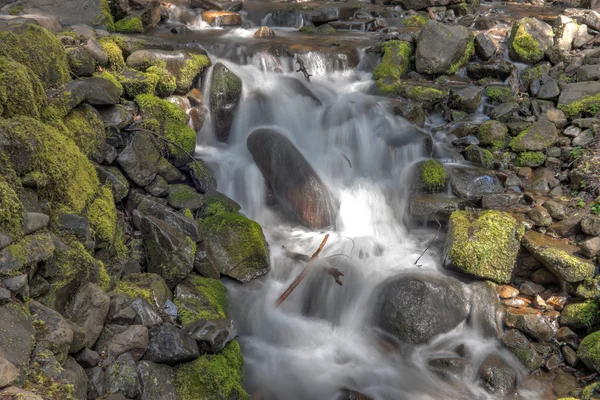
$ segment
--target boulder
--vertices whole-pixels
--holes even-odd
[[[108,366],[105,371],[106,387],[108,393],[120,393],[128,398],[135,398],[139,393],[139,387],[138,368],[130,353],[124,353],[113,363]]]
[[[241,282],[248,282],[267,273],[270,269],[269,246],[265,239],[260,225],[240,214],[222,212],[205,219],[202,223],[202,230],[208,259],[218,271]]]
[[[70,70],[74,76],[81,77],[91,76],[95,72],[96,68],[96,64],[94,59],[90,53],[83,47],[75,47],[66,49]]]
[[[560,15],[554,20],[553,30],[555,34],[554,41],[558,48],[565,51],[571,51],[573,41],[577,33],[578,29],[578,24],[572,19],[564,15]]]
[[[235,322],[230,319],[218,319],[216,320],[200,320],[187,325],[183,329],[183,333],[187,334],[195,340],[198,344],[199,350],[201,354],[210,353],[217,353],[223,349],[230,341],[234,340],[237,335],[237,328]]]
[[[73,331],[69,323],[57,312],[32,299],[28,304],[28,308],[36,320],[43,322],[45,329],[41,330],[36,338],[37,345],[41,344],[53,353],[57,360],[62,362],[66,359],[69,352],[73,341],[74,335]]]
[[[149,343],[148,348],[144,356],[144,360],[162,364],[173,365],[191,361],[195,359],[199,356],[198,346],[194,339],[169,323],[155,327],[149,330]]]
[[[200,320],[205,320],[222,319],[227,317],[227,290],[220,280],[201,277],[195,274],[191,274],[185,280],[178,285],[175,291],[175,302],[178,307],[178,312],[182,325],[187,325]]]
[[[468,86],[468,87],[456,90],[451,93],[449,99],[449,106],[454,109],[466,112],[467,113],[475,113],[479,107],[482,97],[482,88],[475,86]]]
[[[96,172],[101,183],[110,185],[115,202],[120,202],[127,197],[129,192],[130,184],[126,177],[122,173],[118,168],[110,166],[105,166],[95,165]]]
[[[193,184],[200,193],[204,194],[208,192],[214,192],[217,188],[217,182],[212,172],[208,166],[201,160],[196,160],[187,165]]]
[[[510,365],[499,356],[495,354],[488,355],[479,368],[478,374],[480,382],[487,391],[492,394],[497,394],[503,397],[506,397],[514,395],[517,389],[517,382],[518,374]]]
[[[12,244],[0,251],[0,277],[13,276],[27,267],[47,259],[53,254],[55,247],[52,237],[47,232],[42,232],[27,236],[13,244]]]
[[[158,168],[158,163],[160,158],[160,154],[153,141],[150,135],[142,132],[137,132],[134,136],[131,141],[123,151],[118,155],[117,162],[130,179],[140,186],[145,186],[151,183],[155,178]]]
[[[236,111],[241,98],[242,90],[242,83],[241,79],[221,63],[217,63],[213,69],[210,88],[210,110],[214,126],[217,139],[223,142],[228,140],[234,117]]]
[[[0,88],[4,91],[13,85],[18,85],[19,89],[11,92],[11,96],[3,95],[0,99],[0,116],[7,118],[11,118],[20,115],[29,116],[35,118],[39,118],[46,101],[46,97],[44,93],[44,88],[38,77],[27,67],[7,57],[0,56]],[[3,143],[2,147],[6,146],[9,143]]]
[[[538,341],[546,342],[554,338],[557,328],[557,324],[548,319],[545,315],[543,315],[537,310],[531,308],[527,308],[522,310],[508,307],[504,319],[505,322],[508,327],[517,329]]]
[[[101,359],[99,353],[95,351],[88,348],[85,348],[76,354],[75,353],[74,358],[78,364],[85,368],[92,368],[96,366],[100,363]]]
[[[84,329],[85,337],[85,346],[89,348],[93,347],[100,335],[109,310],[110,302],[110,298],[97,286],[91,283],[84,283],[75,294],[66,310],[66,314],[70,320]]]
[[[494,194],[503,193],[505,189],[493,172],[479,168],[461,167],[451,167],[450,174],[450,183],[453,193],[462,198],[469,201],[476,202],[480,201],[485,194]]]
[[[523,246],[540,262],[557,276],[561,279],[571,283],[583,281],[584,279],[593,277],[595,268],[593,264],[588,260],[582,259],[574,255],[579,249],[578,247],[569,245],[559,240],[551,238],[535,231],[528,231],[523,238]]]
[[[454,74],[473,56],[474,52],[473,35],[467,28],[460,26],[453,26],[430,20],[425,24],[421,30],[417,41],[416,60],[416,66],[417,72],[431,75],[442,74]]]
[[[247,146],[263,176],[271,188],[278,202],[289,215],[293,216],[303,224],[312,229],[321,229],[335,224],[336,208],[330,192],[304,157],[289,139],[277,132],[269,129],[258,129],[250,134],[247,141]]]
[[[125,353],[129,353],[134,361],[139,361],[146,351],[148,346],[149,340],[148,329],[142,325],[123,326],[119,325],[106,325],[95,347],[98,352],[103,354],[112,359],[116,359]]]
[[[558,139],[558,135],[557,130],[554,124],[548,120],[542,118],[541,120],[522,132],[516,137],[511,140],[510,147],[514,152],[535,151],[544,151],[553,145]]]
[[[594,215],[587,215],[581,219],[581,227],[584,234],[591,236],[600,236],[600,216]]]
[[[88,382],[86,373],[84,369],[71,357],[67,357],[67,358],[62,367],[64,371],[63,370],[62,376],[65,381],[69,384],[73,385],[73,398],[79,400],[87,400],[87,394]]]
[[[482,279],[488,279],[500,283],[509,283],[511,279],[520,247],[520,242],[523,226],[509,214],[504,212],[491,210],[479,213],[464,211],[458,211],[453,213],[450,218],[450,223],[445,248],[444,267],[448,269]]]
[[[0,336],[0,353],[3,358],[18,368],[22,376],[26,376],[29,366],[30,358],[34,344],[34,336],[36,331],[33,325],[33,320],[26,307],[17,301],[14,301],[0,306],[0,319],[2,322],[2,333]]]
[[[204,196],[193,187],[183,184],[169,185],[169,193],[167,199],[169,205],[174,208],[180,210],[188,209],[193,212],[202,208],[204,201]]]
[[[117,104],[122,94],[122,89],[114,81],[100,77],[91,77],[89,78],[82,78],[69,82],[66,87],[64,93],[67,99],[66,103],[72,108],[83,102],[85,102],[93,106],[101,106]]]
[[[514,22],[508,38],[509,54],[511,58],[517,61],[532,64],[541,61],[544,57],[545,52],[547,48],[553,45],[553,31],[550,25],[535,18],[524,18]]]
[[[455,211],[464,209],[468,205],[468,201],[462,199],[458,197],[450,196],[443,194],[423,194],[419,195],[410,196],[409,203],[409,215],[414,218],[421,219],[425,219],[433,223],[436,219],[440,221],[447,221],[452,213]]]
[[[515,329],[511,329],[504,334],[501,339],[505,347],[514,354],[525,367],[531,372],[535,371],[537,369],[544,363],[544,359],[539,355],[531,342],[527,339],[523,333]]]
[[[138,363],[138,374],[140,386],[139,400],[178,400],[175,377],[175,372],[173,368],[166,365],[158,364],[149,361],[143,360]]]
[[[501,59],[495,59],[482,63],[472,63],[467,66],[467,75],[472,78],[477,80],[481,79],[490,78],[501,81],[506,80],[510,75],[510,64]]]
[[[581,343],[577,351],[577,357],[591,370],[595,372],[600,372],[600,358],[599,354],[600,346],[600,332],[595,332],[591,334],[586,336]]]
[[[586,113],[589,106],[599,102],[600,94],[600,81],[588,81],[586,82],[571,83],[564,86],[558,99],[558,108],[565,112],[568,117],[573,118],[581,114]]]
[[[495,54],[497,50],[495,43],[483,32],[476,35],[474,44],[475,48],[475,52],[477,56],[484,61],[490,60]]]
[[[401,274],[384,282],[381,287],[378,296],[377,315],[376,320],[379,327],[395,336],[400,340],[412,344],[424,344],[430,341],[434,336],[450,331],[467,318],[469,311],[469,301],[468,296],[460,282],[453,278],[440,275],[422,272],[412,272]]]

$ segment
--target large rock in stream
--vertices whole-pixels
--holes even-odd
[[[234,116],[240,100],[242,92],[242,83],[241,79],[221,63],[217,63],[213,69],[210,90],[210,110],[214,123],[215,133],[219,141],[227,142],[234,117]]]
[[[290,140],[278,132],[268,129],[257,129],[248,136],[247,146],[255,162],[273,191],[278,201],[287,213],[295,217],[303,224],[312,229],[320,229],[334,224],[336,211],[331,194],[314,170]]]
[[[417,43],[416,60],[416,66],[417,72],[434,75],[435,74],[455,74],[474,54],[474,38],[472,33],[466,28],[462,26],[451,26],[435,21],[430,21],[425,24],[420,32]]]
[[[509,54],[512,59],[529,64],[533,64],[543,59],[547,48],[553,45],[553,31],[551,25],[534,18],[524,18],[514,23],[510,33],[508,41],[509,49]]]

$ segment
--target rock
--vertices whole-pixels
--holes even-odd
[[[247,146],[255,162],[273,191],[278,202],[288,214],[293,216],[306,226],[312,229],[320,229],[333,225],[336,217],[336,208],[331,194],[310,165],[289,139],[275,131],[267,129],[258,129],[251,133],[247,141]]]
[[[23,271],[25,267],[32,265],[49,258],[54,252],[55,246],[51,236],[47,233],[41,232],[26,237],[7,247],[0,251],[0,277],[11,276],[18,275],[18,271]]]
[[[535,193],[541,193],[545,194],[555,187],[559,186],[560,182],[555,178],[555,173],[549,169],[543,168],[536,168],[535,173],[530,177],[528,182],[525,187],[526,190]],[[551,229],[554,224],[549,228]],[[566,220],[562,222],[566,222]]]
[[[550,226],[553,223],[552,218],[546,209],[540,206],[534,206],[527,214],[530,219],[534,222],[535,226],[546,227]]]
[[[600,216],[592,215],[587,215],[582,218],[581,222],[581,226],[582,230],[586,235],[593,236],[600,236]]]
[[[572,19],[564,15],[560,15],[555,19],[553,28],[555,35],[554,41],[559,49],[566,51],[571,51],[573,41],[577,33],[578,29],[577,23]]]
[[[566,125],[568,121],[563,111],[555,108],[550,108],[546,110],[545,115],[547,119],[554,123],[557,128],[561,129]]]
[[[193,264],[195,253],[195,244],[188,238],[164,222],[151,216],[141,218],[141,229],[147,254],[148,272],[160,274],[163,277],[169,288],[173,288],[193,270]]]
[[[510,75],[510,65],[505,60],[494,59],[487,62],[481,63],[472,63],[467,66],[467,75],[472,78],[478,80],[482,79],[489,78],[497,80],[502,81],[506,80]]]
[[[14,277],[5,279],[1,281],[1,286],[12,293],[19,296],[24,299],[29,297],[28,274],[23,274]]]
[[[167,200],[170,206],[176,209],[181,210],[190,209],[188,210],[194,211],[199,210],[204,205],[204,196],[193,187],[183,184],[179,184],[175,185],[170,185]]]
[[[600,345],[600,332],[595,332],[591,334],[586,336],[581,343],[577,351],[577,355],[580,360],[591,370],[595,372],[600,372],[600,357],[598,356],[599,352],[598,352]]]
[[[450,331],[467,318],[469,307],[468,299],[462,285],[453,278],[421,272],[410,272],[401,274],[385,282],[382,286],[378,296],[378,308],[377,325],[402,341],[412,344],[422,344],[426,343],[435,336]]]
[[[140,386],[139,400],[178,400],[176,386],[175,373],[174,369],[166,365],[158,364],[144,360],[138,362],[138,374]]]
[[[154,327],[149,330],[150,339],[147,352],[144,356],[144,360],[170,365],[174,365],[195,360],[199,355],[198,345],[195,340],[172,325],[167,323],[161,326]]]
[[[134,135],[131,141],[123,151],[118,155],[117,162],[127,175],[130,178],[137,184],[141,186],[147,186],[153,181],[156,175],[158,168],[157,166],[160,158],[160,154],[151,138],[147,133],[139,132]]]
[[[537,369],[544,363],[544,359],[540,357],[532,344],[522,333],[515,329],[511,329],[502,336],[502,341],[505,347],[514,354],[525,367],[531,372],[535,371]]]
[[[500,298],[503,299],[514,298],[519,294],[519,290],[511,286],[507,285],[504,285],[499,293]]]
[[[98,41],[94,38],[90,38],[83,47],[84,47],[93,58],[95,62],[102,66],[106,65],[108,62],[108,56]]]
[[[182,332],[193,338],[198,344],[199,350],[201,354],[209,353],[214,354],[220,351],[231,341],[237,336],[237,328],[235,322],[229,319],[219,319],[217,320],[200,320],[187,325],[183,328]]]
[[[558,283],[558,280],[556,276],[546,268],[540,268],[531,274],[531,280],[537,284],[544,285],[549,284]]]
[[[8,396],[9,399],[28,400],[43,400],[41,397],[31,392],[17,387],[11,386],[0,391],[0,395],[4,397]]]
[[[566,213],[563,205],[557,202],[550,200],[544,202],[543,207],[548,211],[552,218],[557,220],[559,221],[563,220],[566,216]]]
[[[88,377],[88,399],[96,399],[100,398],[105,394],[107,387],[105,379],[105,375],[104,371],[102,367],[99,366],[86,370],[86,374]]]
[[[581,113],[585,112],[590,105],[597,101],[597,95],[600,94],[600,82],[596,81],[588,81],[568,84],[563,87],[558,100],[558,108],[564,111],[567,116],[573,118]]]
[[[595,237],[590,239],[589,239],[582,243],[580,251],[582,252],[580,253],[586,257],[591,258],[592,258],[600,253],[600,237]]]
[[[126,353],[130,354],[134,361],[139,361],[146,351],[149,341],[148,329],[142,325],[120,326],[110,325],[106,325],[96,346],[96,351],[106,355],[115,359]]]
[[[553,100],[558,97],[560,93],[560,89],[555,79],[550,79],[542,84],[537,94],[537,99]]]
[[[510,142],[510,148],[514,151],[518,152],[531,151],[544,151],[555,143],[558,138],[556,127],[549,121],[543,119],[522,132]]]
[[[3,388],[9,385],[19,378],[20,374],[18,369],[9,361],[1,357],[0,358],[0,388]]]
[[[248,282],[267,273],[270,269],[269,246],[265,239],[260,225],[240,214],[228,213],[220,213],[205,219],[202,223],[202,229],[208,258],[215,268],[223,274],[242,282]]]
[[[477,56],[484,61],[487,61],[492,58],[495,54],[497,50],[495,43],[483,32],[476,35],[474,44],[475,46],[475,52]]]
[[[504,320],[508,327],[518,329],[538,341],[550,341],[555,335],[555,331],[557,327],[537,310],[528,308],[523,310],[508,308],[505,313]]]
[[[450,216],[450,224],[445,247],[444,267],[448,269],[479,278],[492,280],[499,283],[508,283],[512,276],[520,246],[521,225],[509,214],[498,211],[487,211],[476,213],[465,211],[457,211]]]
[[[494,194],[484,195],[482,198],[482,209],[489,210],[505,210],[509,209],[517,204],[522,197],[522,195],[518,193],[508,192],[509,193],[498,194]]]
[[[27,212],[24,219],[23,225],[23,231],[26,236],[37,231],[47,226],[50,218],[48,215],[39,213]]]
[[[92,368],[98,365],[101,360],[100,355],[95,351],[88,348],[84,348],[84,349],[77,353],[74,357],[75,361],[80,364],[84,368]]]
[[[572,141],[572,145],[576,147],[578,146],[581,147],[585,147],[590,143],[591,143],[594,138],[594,133],[590,130],[589,129],[584,131],[580,134]]]
[[[151,273],[137,273],[126,276],[120,280],[115,291],[116,293],[125,295],[132,300],[139,297],[143,298],[152,304],[159,308],[162,308],[166,302],[172,300],[173,295],[163,279],[160,275]]]
[[[598,65],[583,65],[578,68],[577,73],[577,81],[596,81],[600,80],[600,69]]]
[[[561,352],[565,360],[566,364],[572,367],[576,366],[578,361],[577,354],[575,350],[568,346],[564,346],[562,347],[561,348]]]
[[[469,113],[473,113],[477,111],[481,102],[482,96],[482,90],[480,87],[472,86],[468,86],[468,87],[454,91],[451,94],[449,100],[449,106],[454,109],[460,110]]]
[[[83,243],[87,243],[91,241],[91,229],[89,223],[87,219],[73,214],[59,213],[58,217],[58,221],[56,224],[56,229],[75,236]]]
[[[88,382],[85,370],[71,357],[68,357],[62,366],[64,370],[63,375],[64,380],[69,384],[73,385],[73,398],[79,400],[87,400],[87,394]]]
[[[199,192],[203,194],[217,190],[217,183],[215,178],[212,172],[208,166],[204,162],[200,160],[196,160],[193,162],[188,164],[187,167],[189,170],[192,181],[194,185]]]
[[[65,25],[90,24],[90,21],[98,21],[99,27],[103,27],[105,22],[102,12],[100,2],[93,2],[89,4],[83,4],[75,0],[70,0],[58,2],[49,2],[42,0],[29,0],[20,3],[23,13],[30,14],[38,14],[41,16],[51,16],[59,19],[60,24]],[[5,2],[0,5],[10,4],[10,2]]]
[[[95,165],[96,171],[101,183],[110,185],[115,202],[119,202],[123,200],[128,195],[130,186],[129,182],[125,176],[121,173],[119,169],[115,167]]]
[[[495,354],[490,354],[483,362],[480,366],[478,371],[479,379],[484,388],[490,393],[506,397],[513,395],[516,391],[517,387],[517,372],[499,356]]]
[[[417,41],[416,62],[416,68],[417,72],[431,75],[440,74],[453,74],[474,55],[474,51],[473,36],[467,28],[460,26],[451,26],[430,20],[425,24],[421,30]]]
[[[535,18],[524,18],[514,22],[508,39],[509,53],[510,57],[517,61],[532,64],[536,63],[544,58],[544,54],[547,48],[553,45],[553,32],[551,26]]]
[[[202,20],[212,26],[220,27],[231,26],[237,26],[242,24],[242,20],[240,15],[233,12],[227,11],[208,11],[202,13]]]
[[[496,176],[484,169],[465,167],[452,167],[450,175],[450,183],[453,193],[460,197],[469,201],[476,202],[480,201],[484,195],[489,194],[503,193],[505,189]]]
[[[595,305],[588,301],[589,302],[573,303],[566,304],[561,313],[559,322],[561,326],[566,326],[573,329],[580,329],[600,322],[600,319],[595,310]]]
[[[189,110],[190,119],[192,123],[192,127],[196,132],[200,132],[203,126],[208,114],[208,110],[204,107],[195,107]]]
[[[215,130],[215,134],[219,140],[225,143],[228,139],[235,114],[241,97],[242,89],[242,80],[221,63],[217,63],[213,69],[209,97],[210,95],[210,110]]]
[[[253,36],[256,38],[269,38],[274,37],[276,36],[274,31],[270,28],[266,26],[262,26],[256,31],[255,31]]]
[[[99,111],[100,115],[105,127],[114,127],[120,130],[126,128],[134,122],[134,112],[130,108],[119,104],[115,105],[101,108]]]
[[[96,68],[96,64],[94,59],[90,53],[83,47],[74,47],[72,48],[67,48],[66,51],[68,59],[70,69],[72,74],[78,77],[83,77],[90,76],[94,73]]]
[[[0,319],[2,322],[2,335],[0,335],[0,355],[7,361],[11,363],[25,376],[29,366],[30,356],[34,345],[33,341],[35,332],[33,325],[33,321],[26,307],[17,301],[15,301],[0,306]]]
[[[97,286],[91,283],[84,283],[75,294],[66,310],[66,314],[70,320],[84,329],[85,337],[85,346],[89,348],[93,347],[100,335],[109,310],[110,300],[108,296]]]
[[[594,275],[594,266],[588,261],[579,258],[573,255],[578,251],[577,247],[569,245],[559,240],[553,239],[540,233],[533,231],[528,231],[523,238],[523,246],[539,261],[547,268],[560,278],[568,282],[579,282]]]
[[[414,218],[421,219],[425,219],[428,221],[434,222],[436,219],[440,221],[447,221],[452,213],[455,211],[464,209],[468,205],[468,201],[455,197],[442,194],[421,194],[417,195],[411,196],[409,200],[409,215]]]
[[[55,355],[56,359],[62,362],[65,360],[70,350],[74,335],[70,326],[64,318],[57,312],[32,299],[28,304],[29,309],[32,314],[38,321],[42,321],[45,327],[36,337],[36,344],[42,344]]]
[[[83,102],[85,102],[93,106],[101,106],[117,104],[122,93],[121,88],[113,81],[99,77],[93,77],[89,78],[80,78],[68,83],[63,93],[68,96],[67,103],[71,109]]]
[[[113,363],[109,365],[105,372],[106,382],[107,389],[109,393],[120,393],[129,398],[135,398],[139,393],[139,386],[138,369],[130,353],[124,353]]]
[[[135,311],[135,317],[133,322],[136,324],[143,325],[147,327],[151,327],[162,323],[162,319],[160,315],[156,312],[151,304],[145,299],[141,298],[138,298],[130,302],[128,307],[129,307]]]
[[[446,171],[441,163],[433,159],[431,159],[424,161],[420,161],[414,164],[412,173],[411,188],[414,192],[419,192],[430,193],[441,192],[445,188],[447,181]]]
[[[224,285],[217,279],[204,278],[194,274],[190,274],[185,280],[178,285],[175,291],[176,299],[179,308],[178,312],[181,322],[184,326],[203,319],[222,319],[227,317],[226,309],[227,305],[227,291]]]

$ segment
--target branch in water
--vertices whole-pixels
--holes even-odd
[[[346,160],[348,163],[351,169],[352,167],[353,169],[352,164],[351,162],[346,155],[342,154],[342,155]]]
[[[438,219],[436,217],[436,221],[438,224],[438,229],[433,239],[425,249],[423,252],[417,259],[414,263],[414,265],[417,265],[418,262],[422,257],[435,241],[436,240],[438,236],[442,226]]]
[[[341,286],[342,286],[342,283],[340,279],[338,279],[342,276],[344,276],[344,274],[336,268],[330,267],[331,268],[327,268],[327,270],[328,274],[332,276],[337,284]]]

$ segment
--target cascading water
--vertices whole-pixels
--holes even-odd
[[[284,72],[278,74],[265,67],[266,60],[242,66],[218,59],[243,80],[243,94],[227,144],[217,142],[213,135],[211,122],[207,121],[200,136],[197,154],[215,170],[220,190],[241,204],[243,212],[261,224],[270,245],[272,270],[266,277],[246,285],[228,284],[231,313],[240,326],[240,341],[244,353],[247,391],[261,399],[338,399],[342,388],[355,390],[376,399],[452,399],[495,398],[477,384],[477,369],[487,355],[495,352],[518,371],[519,365],[510,354],[499,347],[494,331],[476,309],[485,306],[485,301],[472,300],[471,320],[423,345],[409,347],[402,345],[384,345],[390,339],[375,328],[376,298],[382,283],[399,273],[417,270],[440,274],[441,255],[435,246],[427,251],[416,266],[415,262],[436,232],[425,230],[411,231],[403,224],[410,166],[424,157],[423,147],[410,123],[391,114],[389,100],[366,95],[370,74],[353,71],[333,73],[323,66],[320,55],[304,56],[305,66],[314,75],[307,84],[299,73],[295,73],[290,59],[272,60]],[[322,231],[312,231],[285,220],[268,207],[264,179],[245,145],[249,134],[257,128],[266,126],[280,132],[293,142],[337,198],[339,209],[335,227]],[[289,252],[311,255],[318,247],[326,233],[331,235],[312,273],[278,309],[274,302],[306,264],[289,258]],[[461,375],[444,379],[429,368],[429,360],[456,356],[461,344],[467,349],[463,355],[469,365]],[[332,266],[344,274],[341,287],[325,271]],[[477,296],[478,285],[465,285],[468,293]],[[523,398],[536,398],[532,392]],[[389,143],[402,143],[393,148]]]

